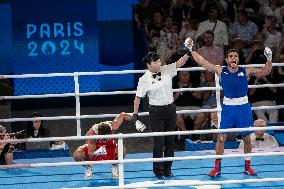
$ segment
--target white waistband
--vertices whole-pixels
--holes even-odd
[[[228,105],[242,105],[248,103],[248,97],[246,96],[242,96],[244,97],[234,98],[230,98],[224,97],[223,100],[223,104]]]

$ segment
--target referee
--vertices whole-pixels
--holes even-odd
[[[148,94],[149,102],[149,124],[153,132],[175,131],[176,125],[176,108],[173,102],[172,78],[177,74],[177,68],[183,66],[191,55],[190,51],[176,62],[168,65],[162,66],[161,65],[160,57],[157,53],[151,52],[144,56],[142,62],[146,65],[147,69],[146,73],[140,78],[138,83],[136,95],[134,101],[134,106],[133,119],[135,122],[138,118],[138,110],[141,98],[143,98]],[[160,136],[154,138],[153,158],[172,157],[174,156],[174,136]],[[173,176],[171,169],[172,165],[172,161],[166,161],[164,162],[153,162],[153,172],[157,178],[169,177]]]

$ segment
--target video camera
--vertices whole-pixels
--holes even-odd
[[[18,139],[26,138],[26,131],[24,130],[22,130],[17,132],[11,133],[9,133],[10,138],[14,138],[14,137]]]

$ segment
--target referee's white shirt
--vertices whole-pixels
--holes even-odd
[[[149,100],[149,104],[151,105],[160,106],[167,105],[173,103],[174,100],[173,95],[172,83],[172,79],[177,73],[176,63],[173,63],[168,65],[162,66],[160,68],[161,75],[161,79],[159,82],[158,78],[154,79],[152,76],[153,72],[152,74],[148,69],[146,72],[143,76],[139,78],[136,95],[137,96],[141,98],[145,97],[147,93]]]

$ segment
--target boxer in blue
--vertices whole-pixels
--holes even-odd
[[[222,107],[220,129],[233,128],[247,128],[253,126],[253,120],[251,107],[248,101],[247,92],[248,94],[248,84],[247,80],[253,75],[259,76],[264,75],[270,74],[272,67],[272,51],[267,46],[263,52],[267,59],[266,64],[261,68],[256,68],[248,67],[244,68],[239,66],[239,60],[238,53],[233,49],[228,50],[226,54],[226,59],[227,66],[223,67],[214,65],[206,60],[200,55],[196,51],[192,51],[193,42],[189,37],[185,42],[185,46],[187,47],[189,52],[187,54],[191,53],[192,57],[199,65],[203,67],[209,71],[217,74],[221,82],[220,82],[224,92],[223,106]],[[250,136],[250,132],[241,132],[238,134],[242,135],[242,139],[244,142],[244,154],[251,153],[252,148]],[[216,154],[221,156],[224,152],[224,143],[226,140],[226,133],[220,133],[217,140],[216,147]],[[216,159],[214,169],[208,173],[209,176],[214,177],[221,175],[221,159]],[[245,168],[244,173],[250,175],[256,175],[257,173],[251,168],[250,163],[250,157],[245,157]]]

